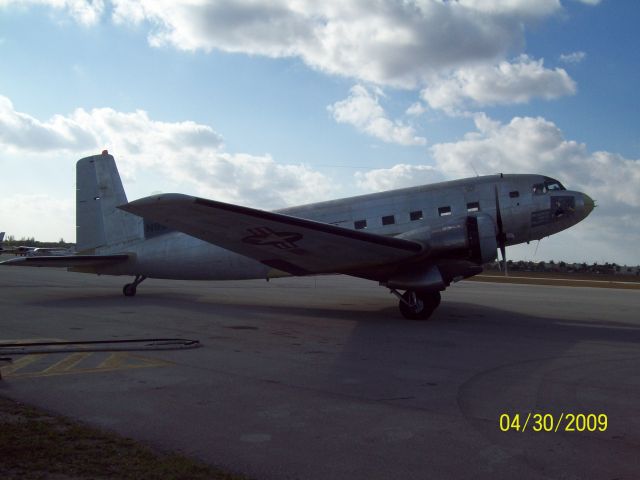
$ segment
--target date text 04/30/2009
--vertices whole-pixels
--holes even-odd
[[[544,413],[534,413],[530,412],[526,414],[516,413],[502,413],[499,418],[499,427],[502,432],[515,431],[522,432],[526,431],[543,432],[603,432],[607,430],[608,424],[608,416],[604,413],[562,413],[558,414]]]

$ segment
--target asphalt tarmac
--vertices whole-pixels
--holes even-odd
[[[198,339],[204,345],[195,351],[64,353],[15,356],[13,364],[2,367],[0,394],[131,437],[160,448],[175,451],[261,479],[423,479],[427,478],[558,479],[634,479],[640,471],[640,292],[636,290],[462,282],[444,292],[441,306],[428,323],[401,319],[395,298],[375,283],[340,276],[236,282],[144,281],[134,298],[122,297],[121,288],[130,279],[67,273],[63,270],[0,267],[0,341],[45,339],[82,340],[176,337]]]

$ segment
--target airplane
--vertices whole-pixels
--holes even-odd
[[[455,282],[483,272],[483,265],[495,261],[499,250],[506,268],[506,246],[543,238],[569,228],[587,217],[594,208],[594,201],[584,193],[567,190],[559,181],[547,176],[531,174],[495,174],[381,192],[268,211],[176,193],[159,194],[128,202],[113,156],[105,150],[100,154],[80,159],[76,166],[77,185],[76,206],[77,242],[75,255],[15,258],[1,263],[6,266],[66,267],[69,271],[108,275],[130,275],[135,279],[122,288],[126,297],[136,296],[137,286],[147,278],[209,280],[267,279],[285,276],[301,276],[323,274],[344,274],[375,281],[398,297],[399,310],[406,319],[428,319],[441,302],[441,292]]]
[[[25,254],[28,256],[62,256],[69,255],[73,253],[72,249],[68,248],[52,247],[34,247]]]
[[[5,248],[2,245],[4,240],[5,232],[0,232],[0,254],[5,254],[12,253],[16,255],[27,255],[32,252],[37,248],[35,247],[24,246]]]
[[[22,246],[8,248],[6,249],[0,246],[0,254],[9,253],[19,256],[55,256],[66,255],[72,253],[70,249],[55,247],[44,247]]]
[[[27,256],[36,249],[36,247],[28,246],[18,246],[6,251],[9,253],[12,253],[16,255],[16,256],[20,255],[21,256]]]

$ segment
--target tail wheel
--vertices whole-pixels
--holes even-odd
[[[123,290],[123,294],[126,296],[135,296],[136,294],[136,290],[138,285],[144,281],[147,277],[144,275],[136,275],[135,279],[134,279],[133,283],[131,283],[124,285]]]
[[[401,300],[399,302],[399,308],[401,313],[405,318],[413,320],[425,320],[429,318],[433,312],[439,305],[441,300],[440,291],[430,292],[416,292],[408,289],[402,296]]]
[[[136,292],[136,285],[130,283],[123,286],[123,293],[124,295],[129,297],[131,296],[135,296]]]

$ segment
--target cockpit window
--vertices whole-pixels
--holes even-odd
[[[552,178],[544,176],[544,184],[547,191],[551,191],[566,190],[564,186],[558,181]]]
[[[544,185],[548,191],[554,191],[565,190],[565,189],[560,182],[556,181],[546,181]]]
[[[533,184],[532,190],[534,194],[538,195],[546,193],[550,191],[559,191],[566,190],[564,186],[558,181],[547,177],[545,177],[544,183]]]

